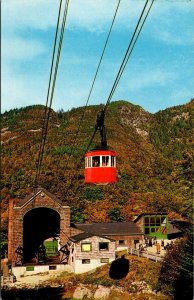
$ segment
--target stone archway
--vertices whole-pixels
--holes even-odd
[[[39,244],[43,242],[47,238],[51,237],[55,234],[59,234],[61,245],[64,245],[67,241],[70,234],[70,207],[65,205],[54,195],[43,188],[37,188],[35,192],[32,193],[15,205],[12,199],[9,203],[9,211],[8,234],[8,257],[11,262],[12,266],[18,265],[28,261],[33,257]]]
[[[51,238],[56,238],[60,233],[60,217],[59,213],[52,209],[44,207],[40,207],[29,211],[24,215],[23,224],[23,263],[30,262],[37,254],[39,246],[43,244],[44,240]]]

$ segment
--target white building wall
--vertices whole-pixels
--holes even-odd
[[[69,272],[71,271],[70,267],[67,263],[66,265],[60,264],[61,265],[56,265],[55,264],[56,268],[55,270],[49,270],[49,265],[38,265],[34,266],[34,270],[32,271],[28,271],[27,269],[29,268],[26,266],[18,266],[12,267],[12,273],[16,276],[16,280],[18,277],[25,276],[33,275],[41,273],[45,273],[49,272],[51,274],[55,274],[57,273],[66,271]]]
[[[127,250],[129,248],[126,246],[119,246],[116,248],[116,252],[117,251]]]
[[[89,271],[94,270],[98,267],[100,267],[104,265],[106,263],[101,263],[101,261],[98,257],[97,259],[90,259],[90,264],[82,264],[82,260],[76,260],[74,266],[74,272],[77,274],[84,273]],[[115,260],[112,258],[113,259],[109,259],[110,264],[111,262]]]

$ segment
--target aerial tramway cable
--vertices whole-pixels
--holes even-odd
[[[36,188],[38,181],[39,171],[41,159],[42,153],[42,149],[44,140],[46,120],[47,116],[48,103],[50,91],[51,83],[53,68],[54,60],[55,56],[56,46],[58,34],[59,25],[61,12],[62,0],[60,0],[59,10],[58,15],[57,25],[55,35],[54,47],[53,50],[51,67],[50,72],[49,78],[49,82],[47,94],[46,103],[44,114],[42,130],[40,146],[39,153],[38,161],[37,166],[37,170],[34,185]]]
[[[48,124],[50,116],[51,110],[52,101],[53,99],[56,80],[61,51],[66,21],[67,15],[68,10],[69,0],[66,0],[64,11],[62,24],[60,36],[58,49],[55,67],[55,70],[53,78],[51,94],[50,91],[51,81],[53,69],[54,58],[55,56],[56,44],[58,32],[60,17],[61,7],[62,1],[60,1],[59,11],[55,39],[53,53],[49,82],[45,112],[45,118],[42,130],[41,142],[38,159],[37,169],[34,184],[34,188],[37,188],[39,181],[40,172],[44,151],[44,150],[46,139],[48,128]],[[48,106],[48,102],[49,96],[50,94],[50,98],[49,109]]]
[[[152,0],[152,1],[146,15],[143,20],[142,24],[137,35],[136,34],[142,20],[143,16],[145,13],[146,8],[148,4],[149,0],[147,0],[142,11],[132,37],[129,43],[129,45],[126,52],[123,60],[120,67],[115,80],[108,98],[106,103],[102,111],[102,113],[106,114],[105,113],[112,99],[112,97],[115,91],[120,79],[128,61],[133,50],[138,39],[142,29],[148,16],[152,6],[154,2],[154,0]],[[97,131],[97,130],[96,126],[95,129],[86,149],[85,152],[87,152],[91,145]],[[135,35],[136,37],[136,38],[135,41],[134,41]]]
[[[150,11],[152,6],[154,2],[154,0],[152,0],[152,1],[148,10],[146,16],[145,16],[134,43],[133,42],[134,39],[139,26],[142,18],[146,9],[147,3],[148,5],[149,0],[147,0],[142,11],[141,15],[139,19],[132,37],[128,47],[121,65],[116,77],[116,78],[110,93],[106,104],[104,109],[104,113],[110,103],[113,95],[115,91],[119,81],[125,68],[128,61],[131,55],[136,43],[138,39],[142,29]],[[132,49],[131,47],[132,45]]]

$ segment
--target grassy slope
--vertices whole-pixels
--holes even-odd
[[[130,299],[137,300],[170,300],[169,297],[161,293],[156,294],[157,284],[157,280],[160,270],[160,263],[156,263],[152,261],[142,258],[134,256],[128,255],[126,257],[129,261],[129,271],[126,277],[119,280],[111,279],[109,275],[110,265],[106,265],[100,268],[93,272],[78,275],[66,273],[60,276],[54,281],[63,285],[68,288],[64,294],[64,297],[71,298],[76,287],[81,284],[88,286],[91,290],[95,290],[98,285],[102,285],[108,287],[115,287],[114,291],[111,292],[109,300],[132,300]],[[68,283],[71,282],[71,285]]]

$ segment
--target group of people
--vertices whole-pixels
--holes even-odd
[[[111,156],[96,156],[92,157],[92,166],[95,167],[105,167],[103,166],[110,167],[115,167],[115,157],[113,156],[109,157]]]
[[[156,245],[157,241],[157,239],[154,235],[154,237],[145,237],[144,243],[144,247],[146,248],[149,247],[153,247],[151,246]]]
[[[100,165],[100,164],[99,160],[95,159],[94,161],[93,159],[93,167],[99,167]],[[109,166],[108,160],[107,162],[104,160],[102,160],[102,166]]]
[[[168,241],[165,246],[164,241],[165,240],[161,240],[161,242],[157,241],[157,238],[155,237],[145,237],[144,243],[143,244],[139,244],[139,250],[142,251],[146,250],[149,247],[155,246],[156,248],[157,255],[158,254],[160,254],[161,250],[162,247],[164,250],[168,250],[172,248],[173,244],[173,240],[170,244]]]

